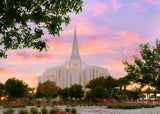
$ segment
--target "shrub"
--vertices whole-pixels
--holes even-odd
[[[50,114],[57,113],[58,113],[59,109],[58,108],[54,108],[50,110]]]
[[[18,114],[29,114],[29,112],[25,109],[20,109]]]
[[[74,108],[72,108],[71,111],[72,113],[76,113],[76,109]]]
[[[68,108],[65,109],[66,112],[70,112],[70,109]]]
[[[43,107],[41,110],[42,114],[47,114],[47,110],[46,107]]]
[[[31,113],[34,114],[38,114],[38,112],[37,108],[32,107],[31,109]]]
[[[109,108],[113,108],[117,109],[115,108],[122,109],[132,109],[143,108],[147,108],[156,107],[154,105],[146,104],[131,104],[127,103],[125,104],[111,104],[106,107]]]
[[[9,109],[5,111],[4,110],[3,114],[13,114],[14,112],[14,110],[13,109]]]

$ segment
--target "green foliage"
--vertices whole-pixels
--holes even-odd
[[[97,78],[89,81],[89,82],[86,86],[86,88],[94,88],[98,86],[105,87],[105,78],[103,77],[99,77]]]
[[[67,112],[70,112],[70,109],[69,108],[65,108],[66,113]]]
[[[29,114],[29,112],[25,109],[20,109],[18,113],[19,114]]]
[[[76,98],[74,99],[81,98],[84,96],[84,91],[82,90],[82,86],[79,84],[74,84],[70,87],[69,91],[69,95],[72,99],[73,97]]]
[[[88,88],[94,88],[98,86],[101,87],[105,88],[111,95],[111,89],[117,86],[117,81],[113,78],[110,76],[105,77],[107,78],[101,77],[99,77],[90,81],[89,82],[86,86]]]
[[[142,86],[143,86],[147,85],[155,88],[160,89],[160,40],[157,39],[156,42],[156,46],[151,48],[149,44],[149,43],[143,45],[142,43],[140,46],[140,58],[137,57],[139,56],[133,55],[134,61],[134,63],[130,63],[126,61],[123,61],[123,63],[125,66],[125,70],[128,74],[127,78],[131,81],[138,83]]]
[[[13,109],[9,109],[5,111],[4,110],[3,114],[13,114],[14,112],[14,110]]]
[[[45,107],[44,106],[41,110],[42,114],[47,114],[47,108]]]
[[[107,106],[107,108],[111,108],[120,109],[131,109],[144,108],[150,108],[155,107],[155,105],[147,104],[137,104],[127,103],[125,104],[111,104]]]
[[[64,100],[67,100],[69,96],[70,89],[67,87],[65,88],[60,90],[59,93],[60,97]]]
[[[0,82],[0,100],[1,102],[1,97],[5,95],[5,88],[4,84]]]
[[[32,107],[31,109],[31,113],[34,114],[38,114],[38,112],[37,108]]]
[[[9,96],[9,97],[14,98],[18,98],[22,97],[26,95],[28,91],[27,90],[28,85],[21,80],[19,80],[15,78],[12,78],[8,79],[5,83],[5,89]]]
[[[50,114],[58,113],[59,109],[57,108],[53,108],[50,110]]]
[[[7,57],[6,55],[6,51],[12,49],[30,48],[37,49],[41,52],[44,48],[46,51],[47,47],[46,41],[41,38],[44,34],[43,29],[47,29],[49,34],[50,34],[54,35],[52,36],[59,35],[59,31],[63,30],[62,29],[62,24],[68,25],[70,21],[70,17],[68,16],[70,12],[75,12],[76,14],[82,11],[82,5],[83,1],[81,0],[46,0],[48,1],[42,0],[2,0],[0,3],[0,33],[1,38],[0,41],[0,47],[2,47],[0,50],[0,57]],[[35,27],[30,27],[30,23],[35,25]]]
[[[98,87],[93,88],[89,91],[86,93],[86,99],[89,99],[87,100],[92,99],[92,100],[99,99],[104,99],[106,96],[106,90],[102,87],[96,86]]]
[[[75,108],[72,108],[71,111],[71,113],[76,113],[77,112]]]

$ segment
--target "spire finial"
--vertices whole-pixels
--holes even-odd
[[[76,29],[76,24],[75,26],[75,31]]]

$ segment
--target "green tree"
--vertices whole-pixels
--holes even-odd
[[[5,83],[5,89],[7,93],[10,98],[19,98],[24,97],[27,93],[28,92],[27,89],[28,85],[24,82],[22,81],[24,80],[20,80],[15,78],[12,78],[8,79]]]
[[[66,88],[61,89],[59,92],[60,97],[64,100],[66,100],[64,101],[68,100],[70,90],[67,86]]]
[[[57,96],[58,95],[58,91],[61,89],[57,86],[56,85],[54,82],[48,80],[48,81],[45,82],[41,84],[39,89],[41,93],[49,98],[50,104],[51,106],[52,104],[52,98]]]
[[[107,77],[106,77],[105,82],[104,86],[105,84],[104,88],[106,88],[107,92],[111,94],[111,90],[117,86],[117,82],[113,77],[109,76]]]
[[[125,92],[126,88],[126,86],[130,84],[129,79],[128,81],[127,76],[120,78],[117,80],[117,85],[118,85],[120,89],[120,93],[122,89],[123,86]]]
[[[128,74],[128,79],[136,83],[139,83],[143,88],[146,85],[153,87],[160,90],[160,40],[157,39],[156,42],[156,46],[154,47],[150,47],[149,43],[143,45],[142,43],[140,46],[140,55],[141,57],[139,59],[137,55],[133,55],[134,61],[134,63],[130,63],[126,61],[123,61],[123,63],[125,66],[125,70]]]
[[[48,33],[54,36],[59,35],[59,31],[62,30],[62,24],[66,25],[70,22],[69,13],[73,12],[78,13],[83,10],[82,9],[82,5],[83,1],[81,0],[1,0],[0,5],[0,34],[1,38],[0,39],[0,47],[1,45],[0,52],[0,57],[7,57],[6,52],[8,50],[13,49],[30,48],[37,49],[41,52],[44,48],[45,50],[47,49],[46,40],[45,40],[41,38],[44,34],[44,29],[48,30]],[[34,24],[35,26],[36,27],[31,27],[30,24]]]
[[[84,96],[84,92],[81,85],[79,84],[75,84],[71,85],[71,86],[69,90],[69,96],[72,98],[76,98],[74,99],[81,98]]]
[[[92,80],[91,79],[87,85],[86,83],[86,88],[94,88],[98,86],[104,87],[105,85],[105,78],[103,77],[99,77],[97,78]]]
[[[89,100],[90,99],[94,100],[99,99],[104,99],[106,96],[106,92],[105,88],[97,86],[96,87],[91,89],[91,90],[86,92],[86,97],[85,98]]]
[[[5,88],[4,84],[0,82],[0,100],[1,102],[1,97],[5,95]]]

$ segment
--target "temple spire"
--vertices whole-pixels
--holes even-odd
[[[77,40],[76,30],[76,26],[75,24],[74,36],[73,40],[72,51],[71,56],[79,56],[79,50]]]

